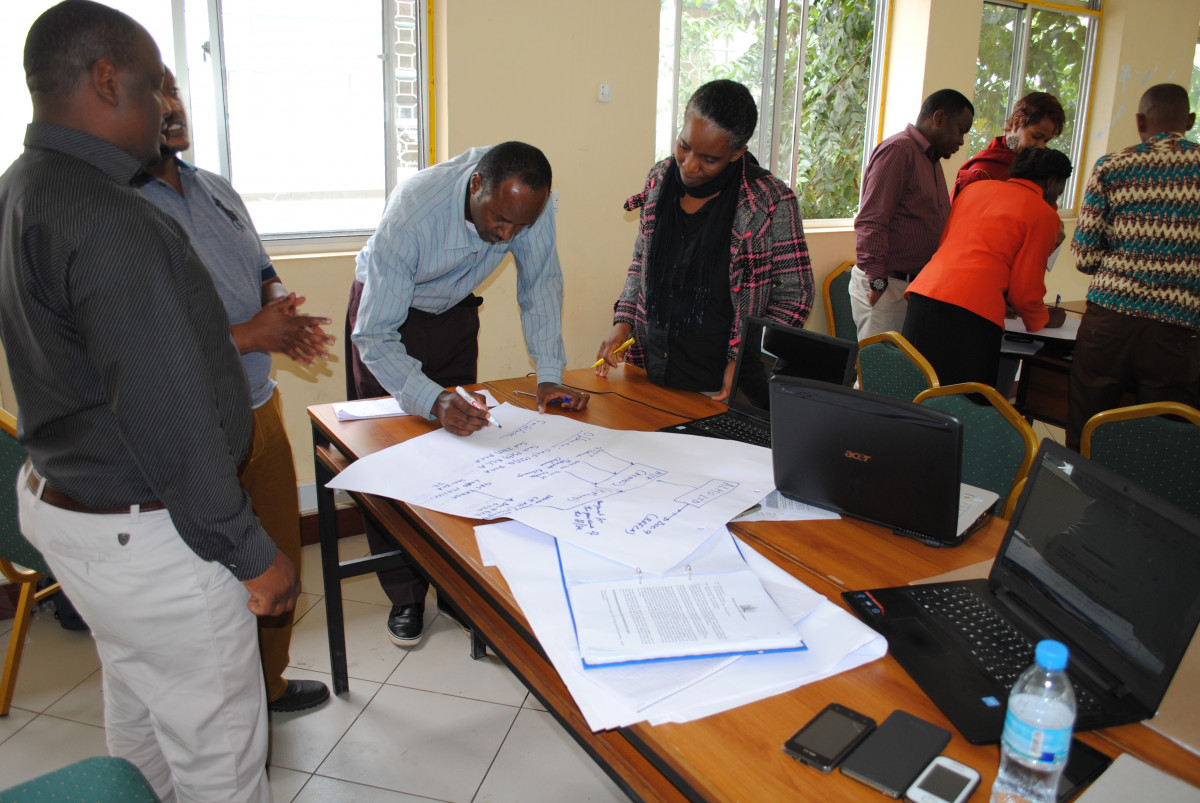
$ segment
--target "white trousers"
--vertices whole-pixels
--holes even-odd
[[[907,302],[903,294],[910,283],[901,279],[889,278],[889,286],[874,306],[870,305],[868,295],[870,291],[869,281],[865,273],[855,266],[851,271],[851,276],[848,287],[853,317],[857,328],[857,335],[859,340],[887,331],[901,333],[907,310]]]
[[[268,722],[254,616],[247,607],[248,591],[224,566],[200,559],[183,541],[165,510],[122,514],[87,514],[64,510],[42,501],[28,488],[24,470],[17,479],[21,531],[39,550],[92,631],[102,663],[107,746],[112,755],[129,759],[143,773],[162,801],[271,801],[267,778]]]

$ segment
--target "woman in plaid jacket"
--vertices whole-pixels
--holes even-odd
[[[603,375],[622,360],[621,345],[632,336],[636,343],[623,355],[658,384],[708,393],[718,400],[727,398],[744,318],[757,315],[802,328],[813,303],[813,279],[796,196],[788,186],[759,166],[746,147],[757,120],[757,107],[748,90],[739,83],[720,79],[701,86],[689,100],[674,155],[652,167],[642,192],[625,201],[626,210],[641,209],[633,256],[622,293],[615,305],[614,326],[602,343],[596,358],[605,360],[596,370]]]

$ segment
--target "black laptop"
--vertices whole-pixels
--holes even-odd
[[[999,495],[960,483],[963,441],[961,422],[949,413],[886,396],[810,380],[778,376],[770,381],[774,476],[777,489],[791,499],[892,528],[898,534],[916,538],[932,546],[954,546],[961,543],[988,519],[988,511]]]
[[[1033,662],[1034,645],[1042,638],[1055,638],[1071,650],[1068,671],[1077,694],[1077,731],[1141,721],[1155,714],[1200,621],[1200,520],[1074,452],[1048,440],[1043,443],[988,579],[847,592],[842,595],[863,620],[887,638],[891,653],[965,737],[976,744],[996,742],[1001,737],[1008,694],[1018,674]]]
[[[761,318],[749,317],[744,322],[739,353],[736,361],[727,410],[715,415],[662,428],[663,432],[675,432],[736,440],[767,447],[771,446],[769,381],[778,375],[810,378],[845,385],[853,385],[858,346],[856,342],[820,334]]]

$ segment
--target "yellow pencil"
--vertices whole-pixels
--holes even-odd
[[[635,343],[635,338],[631,337],[612,352],[614,356],[626,350]],[[606,361],[603,357],[593,364],[592,368],[598,367]]]

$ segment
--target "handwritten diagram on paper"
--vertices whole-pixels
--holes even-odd
[[[692,552],[719,526],[755,503],[774,487],[769,451],[739,443],[665,433],[637,433],[584,425],[562,415],[540,415],[504,404],[493,411],[503,427],[490,427],[464,438],[439,430],[359,460],[330,483],[331,487],[383,495],[439,511],[479,519],[512,518],[610,558],[653,572],[664,572]]]

